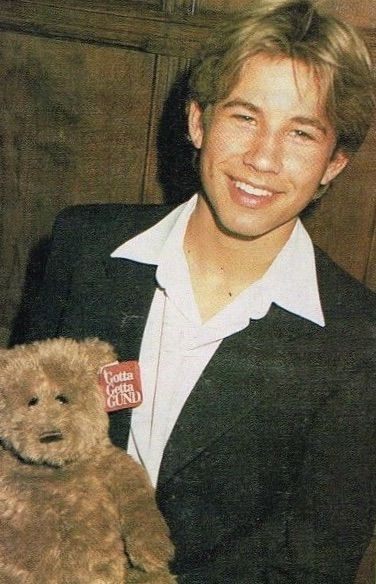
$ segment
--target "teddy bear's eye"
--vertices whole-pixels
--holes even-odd
[[[68,404],[69,402],[69,401],[68,397],[62,394],[60,394],[55,398],[59,403],[64,404]]]
[[[38,397],[34,396],[28,401],[28,406],[31,407],[37,405],[39,401]]]

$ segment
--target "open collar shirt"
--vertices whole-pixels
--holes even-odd
[[[140,351],[140,365],[144,402],[132,412],[131,430],[127,451],[146,468],[153,484],[156,485],[164,448],[184,404],[204,369],[223,339],[247,327],[250,321],[264,317],[273,303],[320,326],[325,325],[318,289],[313,243],[299,219],[289,239],[264,275],[235,298],[225,308],[203,323],[193,294],[188,267],[183,248],[184,237],[188,221],[196,205],[198,195],[194,195],[190,200],[176,208],[157,224],[123,244],[112,253],[112,257],[122,258],[143,263],[156,265],[156,289],[146,324]]]

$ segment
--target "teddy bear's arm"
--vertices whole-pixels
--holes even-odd
[[[116,462],[112,458],[112,467],[116,476],[115,483],[112,483],[119,506],[122,534],[125,544],[127,554],[132,565],[140,568],[143,572],[157,573],[164,570],[168,573],[168,563],[172,560],[174,549],[169,537],[168,528],[155,502],[154,490],[144,469],[128,455],[116,449]],[[176,582],[172,575],[170,580],[166,579],[162,582]]]

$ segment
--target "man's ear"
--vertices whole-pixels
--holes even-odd
[[[195,101],[191,101],[188,106],[188,128],[190,137],[193,144],[196,149],[200,149],[202,145],[204,133],[203,118],[203,112],[201,106]]]
[[[327,185],[338,176],[347,165],[349,161],[349,155],[342,150],[338,148],[334,153],[320,182],[320,184],[324,186]]]

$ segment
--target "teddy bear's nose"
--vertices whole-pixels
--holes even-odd
[[[49,443],[57,441],[62,441],[63,437],[62,433],[58,431],[51,431],[49,432],[45,432],[41,434],[39,439],[41,443]]]

